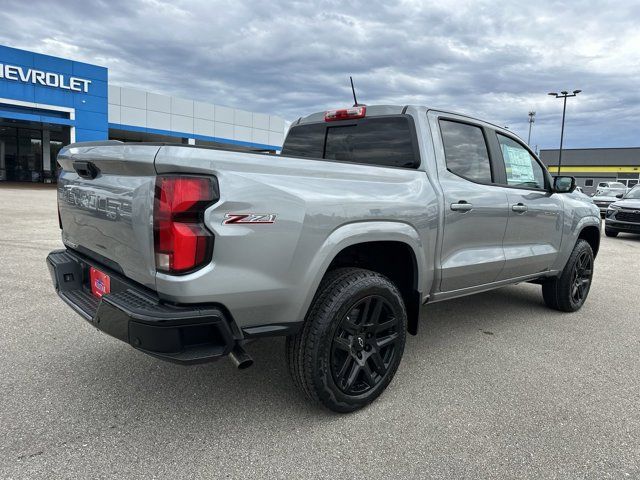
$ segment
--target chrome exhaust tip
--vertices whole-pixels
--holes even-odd
[[[254,364],[253,360],[241,345],[236,344],[229,354],[229,356],[236,367],[240,370],[248,368]]]

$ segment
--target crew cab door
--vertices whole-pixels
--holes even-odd
[[[438,177],[444,197],[443,225],[440,258],[440,291],[445,292],[478,286],[495,281],[504,266],[505,257],[502,245],[508,217],[507,195],[504,189],[494,184],[494,172],[486,139],[487,131],[484,126],[454,117],[434,117],[430,119],[438,167]]]
[[[562,238],[563,208],[562,196],[551,193],[550,178],[541,163],[522,142],[506,133],[491,132],[490,143],[497,151],[494,156],[501,159],[497,163],[497,175],[508,198],[509,206],[507,227],[503,243],[506,262],[497,280],[504,280],[546,271],[554,263],[559,251]]]

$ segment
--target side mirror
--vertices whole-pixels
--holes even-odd
[[[553,182],[553,192],[558,193],[570,193],[574,191],[576,187],[576,182],[575,177],[569,176],[555,176]]]
[[[617,193],[616,198],[622,199],[624,196],[624,194],[618,194]]]

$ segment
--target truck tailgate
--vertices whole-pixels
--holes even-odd
[[[155,266],[153,240],[153,216],[155,177],[154,158],[160,146],[142,145],[133,146],[116,142],[105,142],[97,145],[86,144],[72,145],[59,153],[58,160],[63,169],[58,179],[58,199],[63,240],[66,246],[88,255],[140,283],[151,288],[155,288]]]

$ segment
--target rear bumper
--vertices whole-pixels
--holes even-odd
[[[129,281],[120,275],[71,250],[59,250],[50,253],[47,258],[47,264],[57,293],[67,304],[95,327],[143,352],[165,360],[183,364],[203,363],[227,356],[243,337],[239,330],[221,308],[209,305],[181,306],[162,303],[155,294]],[[110,276],[111,282],[111,293],[99,299],[92,294],[89,288],[88,271],[90,266],[94,266]]]

